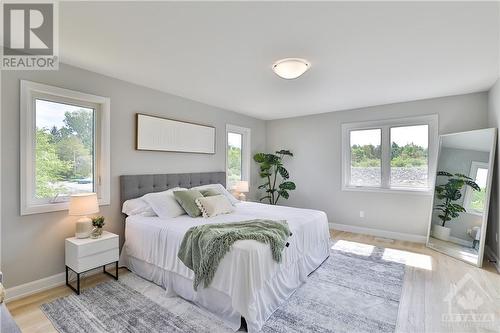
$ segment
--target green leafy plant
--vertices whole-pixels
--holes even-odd
[[[475,191],[481,191],[479,185],[474,182],[473,179],[462,174],[458,173],[454,174],[444,171],[438,171],[437,176],[447,177],[448,179],[447,183],[442,185],[438,185],[435,187],[436,197],[442,201],[442,203],[438,204],[434,209],[440,212],[438,216],[442,222],[442,226],[444,227],[446,222],[458,217],[462,212],[466,212],[466,209],[462,206],[454,202],[458,200],[462,197],[461,189],[465,186],[470,186]]]
[[[102,216],[99,216],[92,218],[92,223],[93,227],[102,228],[105,224],[105,218]]]
[[[270,204],[275,205],[277,204],[280,198],[289,199],[289,191],[295,190],[296,186],[294,182],[288,180],[289,178],[289,173],[283,165],[283,161],[285,157],[293,157],[293,154],[288,150],[281,150],[274,153],[276,154],[258,153],[254,155],[254,161],[258,163],[260,168],[260,177],[264,179],[266,182],[258,187],[260,189],[265,189],[266,195],[259,199],[261,200],[259,201],[268,200]]]

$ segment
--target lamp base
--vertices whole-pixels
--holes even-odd
[[[75,236],[77,238],[86,238],[90,237],[92,230],[92,219],[88,217],[83,217],[79,219],[78,219],[76,223],[76,227]]]

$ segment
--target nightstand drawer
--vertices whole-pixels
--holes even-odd
[[[103,252],[109,250],[114,249],[119,247],[118,236],[105,239],[99,239],[98,241],[80,245],[75,247],[76,253],[77,258],[81,258],[84,257]]]
[[[74,259],[88,256],[94,254],[99,253],[119,247],[119,236],[108,232],[104,232],[101,238],[95,239],[88,238],[82,239],[78,239],[73,237],[66,239],[65,245],[66,249],[66,256],[72,257]]]
[[[74,261],[66,261],[66,265],[76,272],[82,272],[107,264],[118,261],[119,259],[119,251],[117,246],[116,248],[112,249],[99,253],[84,257],[78,258]]]

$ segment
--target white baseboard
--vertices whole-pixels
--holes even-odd
[[[40,292],[56,287],[60,286],[65,284],[65,272],[44,278],[34,281],[10,288],[6,289],[6,293],[5,302],[7,303]]]
[[[65,285],[65,272],[63,272],[55,275],[44,278],[13,287],[6,289],[6,293],[5,302],[8,303],[31,295],[50,289],[60,286]],[[96,269],[81,274],[81,280],[86,276],[90,276],[102,272],[101,268],[96,268]]]
[[[485,246],[485,253],[487,257],[491,260],[496,261],[496,263],[493,263],[499,274],[500,272],[500,260],[499,258],[489,246]]]
[[[329,223],[329,228],[349,232],[363,234],[392,239],[422,243],[426,243],[426,236],[404,233],[394,232],[385,230],[369,228],[343,224],[333,223]]]

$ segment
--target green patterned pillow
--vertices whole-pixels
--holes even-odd
[[[201,215],[201,212],[197,205],[195,201],[198,197],[199,198],[204,196],[199,191],[195,190],[188,190],[184,191],[173,191],[174,196],[177,201],[190,217],[197,217]]]

